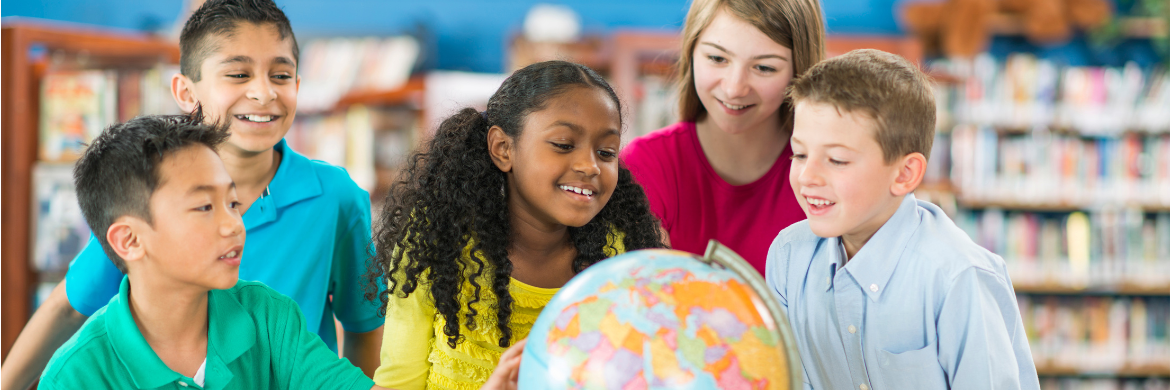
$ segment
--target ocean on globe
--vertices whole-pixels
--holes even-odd
[[[598,262],[575,277],[558,292],[540,314],[533,327],[523,352],[519,378],[520,389],[800,389],[800,362],[787,320],[757,272],[730,250],[713,241],[705,257],[675,250],[640,250]]]

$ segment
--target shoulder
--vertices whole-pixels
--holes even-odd
[[[221,294],[240,303],[244,308],[264,308],[283,309],[297,306],[296,302],[287,296],[275,290],[263,283],[253,281],[239,280],[236,285],[229,289],[220,291]]]
[[[634,139],[626,147],[622,154],[624,162],[637,164],[644,162],[660,160],[660,156],[671,156],[679,154],[681,146],[689,140],[688,135],[694,131],[694,123],[680,122]]]
[[[90,375],[97,367],[111,367],[111,359],[116,358],[107,328],[106,309],[102,308],[98,311],[64,344],[53,354],[42,375],[43,378],[55,378],[59,380],[84,375]]]
[[[934,273],[946,284],[952,284],[957,278],[967,275],[976,275],[993,276],[1008,284],[1006,266],[1002,258],[977,244],[947,216],[936,205],[919,200],[920,222],[914,239],[910,241],[911,248],[907,248],[909,253],[915,258],[926,261],[916,261],[917,266],[925,266],[933,268]]]
[[[786,268],[790,264],[811,262],[815,249],[824,238],[815,235],[812,231],[807,220],[803,220],[787,227],[780,232],[769,246],[766,269],[770,272],[775,267]]]
[[[774,240],[771,246],[773,248],[787,246],[816,245],[822,238],[813,233],[810,227],[807,219],[792,224],[780,231]]]

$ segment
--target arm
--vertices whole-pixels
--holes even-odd
[[[376,370],[380,364],[379,349],[382,344],[383,328],[381,326],[371,332],[360,333],[344,331],[343,356],[356,366],[360,368],[365,375],[372,378]]]
[[[1,387],[7,389],[27,389],[38,378],[55,351],[71,337],[82,325],[88,317],[76,311],[68,302],[65,289],[66,281],[61,281],[31,318],[15,341],[0,371],[0,375],[3,379]],[[40,388],[44,388],[46,384],[42,383]]]
[[[304,317],[295,301],[273,291],[275,297],[272,301],[268,324],[272,342],[272,358],[275,382],[277,387],[287,389],[367,389],[373,387],[373,381],[347,360],[339,358],[324,342],[318,335],[308,331]]]
[[[1030,352],[1012,287],[1005,279],[990,271],[978,268],[971,268],[964,271],[956,278],[943,299],[937,324],[939,362],[946,373],[952,389],[1034,389],[1038,387]],[[1032,366],[1032,375],[1022,371],[1025,366]]]
[[[405,299],[391,294],[387,306],[380,358],[381,363],[374,376],[375,382],[380,386],[409,390],[421,389],[425,388],[431,364],[428,360],[434,339],[434,322],[438,312],[430,301],[429,290],[421,285]]]

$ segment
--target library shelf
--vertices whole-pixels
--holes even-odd
[[[1099,208],[1098,204],[1082,202],[1033,202],[1018,200],[989,200],[964,198],[960,191],[956,196],[960,206],[967,209],[985,209],[996,208],[1006,210],[1019,210],[1039,212],[1072,212],[1090,210]],[[1170,205],[1158,203],[1127,203],[1108,203],[1109,206],[1117,207],[1121,206],[1137,208],[1149,213],[1170,212]]]
[[[403,85],[397,88],[388,90],[360,90],[351,92],[343,96],[338,102],[335,109],[342,109],[352,105],[360,104],[374,106],[409,105],[420,109],[424,105],[425,77],[416,76],[411,78]]]
[[[2,26],[2,79],[3,87],[0,145],[2,160],[2,186],[8,190],[3,192],[2,209],[4,234],[2,240],[2,287],[0,299],[3,303],[0,324],[0,358],[4,357],[31,314],[33,281],[37,280],[35,270],[30,266],[32,234],[31,223],[32,168],[38,157],[38,127],[40,83],[46,72],[50,54],[60,53],[83,59],[86,67],[95,68],[130,66],[148,66],[157,62],[177,63],[179,59],[178,45],[157,37],[82,25],[20,18],[6,18]]]
[[[1156,17],[1119,17],[1118,22],[1122,36],[1129,38],[1162,38],[1168,35],[1167,21]],[[1019,36],[1025,34],[1025,24],[1023,16],[1018,14],[1002,13],[997,13],[988,18],[986,24],[989,32],[995,35],[1008,36]]]
[[[1170,286],[1149,286],[1130,283],[1124,283],[1112,285],[1092,285],[1080,286],[1058,283],[1013,283],[1014,290],[1018,293],[1041,295],[1072,295],[1076,296],[1091,295],[1126,296],[1170,296]]]
[[[1070,366],[1050,363],[1036,365],[1038,375],[1043,376],[1065,376],[1088,377],[1133,378],[1166,377],[1170,377],[1170,364],[1126,364],[1120,368],[1116,369],[1096,369],[1083,367]]]

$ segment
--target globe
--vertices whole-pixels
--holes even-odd
[[[735,253],[713,240],[704,257],[673,250],[644,250],[631,252],[599,262],[577,275],[552,298],[535,322],[520,360],[519,388],[528,389],[801,389],[801,367],[789,323],[759,274]]]

